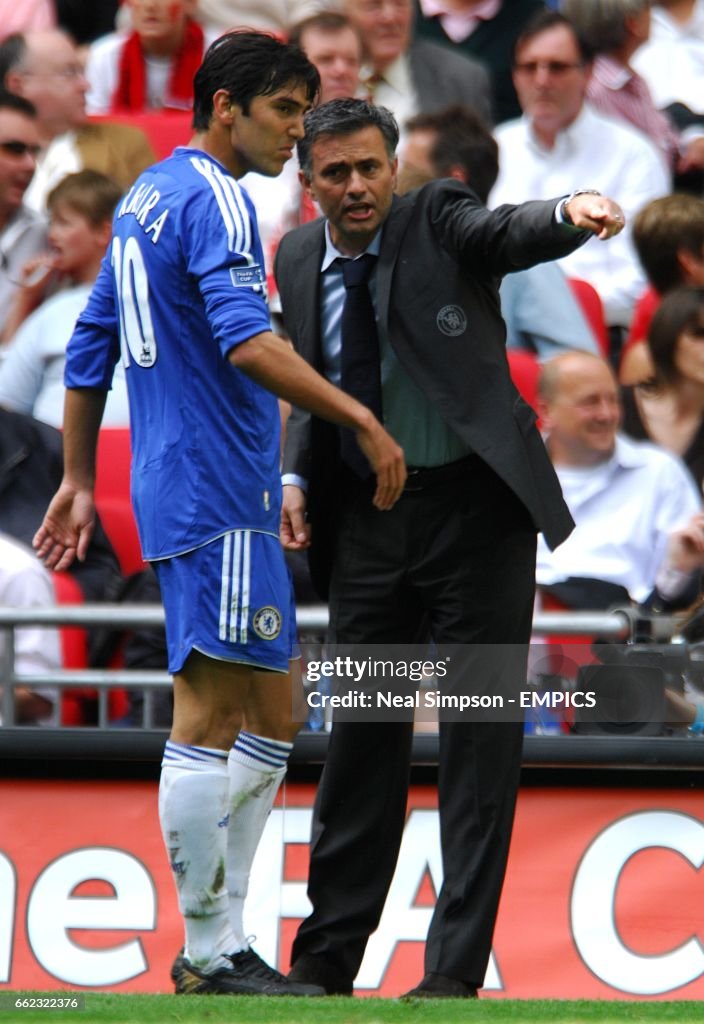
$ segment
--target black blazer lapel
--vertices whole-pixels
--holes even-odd
[[[385,328],[388,322],[388,314],[393,272],[398,254],[401,240],[413,211],[413,203],[405,202],[394,195],[392,202],[392,207],[382,231],[381,245],[377,270],[376,285],[377,313],[379,321]]]

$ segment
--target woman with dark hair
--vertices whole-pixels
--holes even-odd
[[[650,440],[682,458],[701,487],[704,480],[704,288],[680,287],[667,294],[655,314],[648,333],[648,344],[655,368],[655,376],[650,382],[623,389],[624,432],[637,439]]]

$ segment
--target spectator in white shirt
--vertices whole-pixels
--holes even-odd
[[[633,601],[640,603],[650,600],[674,604],[692,599],[688,591],[697,570],[704,564],[704,515],[701,510],[701,497],[684,465],[672,455],[651,444],[633,442],[618,434],[621,412],[617,385],[613,372],[603,359],[581,351],[559,355],[544,365],[539,385],[539,411],[547,437],[546,444],[576,526],[569,538],[552,553],[539,537],[537,561],[537,584],[544,587],[577,580],[596,580],[623,587]]]
[[[675,188],[702,194],[702,170],[704,166],[704,125],[690,127],[680,135],[669,115],[657,108],[645,78],[633,68],[633,60],[641,47],[649,41],[652,0],[562,0],[561,10],[573,23],[580,36],[596,55],[587,94],[590,103],[603,114],[623,119],[647,135],[664,154],[675,177]]]
[[[196,0],[127,0],[132,24],[132,31],[110,33],[93,43],[89,48],[85,74],[90,86],[86,101],[88,114],[105,114],[117,111],[138,111],[168,108],[187,110],[191,108],[193,99],[193,77],[201,62],[207,42],[203,29],[193,17],[197,4]]]
[[[620,328],[629,325],[635,303],[645,289],[645,280],[632,245],[628,221],[646,202],[670,191],[670,178],[663,157],[648,139],[626,124],[597,114],[585,101],[592,60],[570,22],[560,13],[549,11],[531,21],[515,45],[514,78],[524,117],[502,124],[495,131],[500,150],[500,175],[490,198],[491,206],[544,198],[569,191],[573,182],[586,181],[616,200],[625,212],[627,229],[618,236],[607,254],[591,241],[560,262],[568,276],[586,279],[597,289],[603,301],[608,325]]]
[[[633,63],[636,69],[647,81],[656,104],[660,108],[665,108],[676,102],[683,103],[695,113],[704,113],[704,92],[702,86],[704,79],[704,0],[661,0],[652,7],[650,38],[634,58]]]
[[[71,285],[39,305],[24,321],[9,344],[9,350],[0,368],[0,405],[58,427],[62,427],[65,391],[63,378],[66,348],[76,322],[88,299],[111,236],[113,211],[122,194],[120,187],[98,171],[85,170],[66,177],[49,195],[51,222],[49,231],[50,251],[44,258],[46,272]],[[105,423],[111,426],[128,426],[129,420],[124,368],[120,366],[116,371],[114,386],[108,394]],[[29,306],[41,296],[41,283],[23,290]]]
[[[0,604],[19,609],[52,606],[55,600],[51,576],[30,549],[4,534],[0,534]],[[14,672],[19,675],[38,674],[59,669],[61,662],[58,630],[54,628],[39,626],[23,626],[14,631]],[[31,689],[25,686],[17,686],[14,693],[14,720],[18,725],[58,724],[58,694],[55,688],[47,687]],[[6,639],[4,634],[0,634],[0,654],[5,652]],[[0,679],[0,688],[7,683],[6,679]]]

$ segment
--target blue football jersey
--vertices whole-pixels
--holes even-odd
[[[270,328],[263,257],[252,202],[225,168],[201,150],[180,147],[172,156],[143,172],[116,210],[112,239],[93,290],[67,349],[66,387],[109,388],[115,363],[122,357],[128,388],[133,448],[132,496],[145,559],[159,559],[191,550],[235,528],[278,534],[280,512],[279,417],[276,397],[231,365],[227,354],[236,345]]]

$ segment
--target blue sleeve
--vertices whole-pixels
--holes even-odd
[[[108,249],[86,307],[77,322],[67,348],[64,381],[67,388],[96,388],[102,390],[110,390],[115,365],[120,357],[119,324],[114,291],[114,278]]]
[[[271,328],[266,292],[266,275],[254,210],[249,199],[233,178],[216,169],[210,163],[208,172],[202,173],[208,184],[194,192],[190,201],[184,204],[181,228],[183,250],[188,270],[195,278],[204,303],[209,325],[224,357],[236,345]]]

